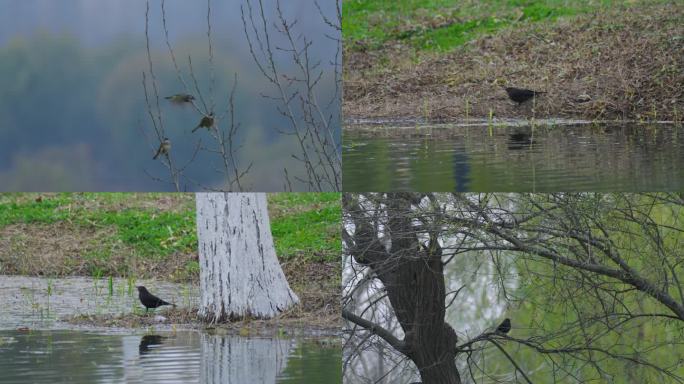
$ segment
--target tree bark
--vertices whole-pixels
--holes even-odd
[[[354,237],[356,241],[350,252],[357,262],[368,266],[373,270],[385,288],[388,298],[405,334],[403,342],[395,342],[393,346],[413,361],[417,367],[424,383],[447,384],[461,383],[460,376],[455,364],[457,336],[454,330],[445,320],[445,300],[446,296],[442,260],[442,252],[436,237],[431,238],[427,247],[423,247],[418,238],[411,217],[411,196],[404,194],[391,195],[386,199],[388,220],[385,232],[389,235],[390,249],[380,242],[377,229],[362,217],[355,217],[356,232]],[[354,316],[345,317],[353,321]]]
[[[261,318],[270,318],[298,302],[297,296],[290,288],[277,259],[271,233],[265,194],[249,193],[198,193],[196,199],[200,273],[200,303],[199,316],[209,323],[221,322],[248,317]]]

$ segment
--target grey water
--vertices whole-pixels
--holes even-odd
[[[438,125],[352,124],[345,127],[343,138],[343,178],[345,191],[473,191],[532,192],[581,191],[671,191],[684,189],[684,136],[681,125],[669,124],[609,123],[585,124],[538,124],[501,122],[494,124],[442,124]]]

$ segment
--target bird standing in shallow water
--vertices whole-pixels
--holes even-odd
[[[515,102],[519,105],[524,102],[532,98],[537,96],[546,92],[527,90],[529,89],[525,89],[510,87],[506,87],[505,90],[511,100]]]
[[[161,142],[159,147],[156,153],[153,158],[153,160],[156,160],[159,156],[161,154],[168,154],[171,148],[171,141],[167,138],[163,138],[165,139]]]
[[[195,99],[194,96],[188,94],[184,94],[180,93],[182,94],[177,94],[170,96],[165,97],[165,99],[169,100],[174,103],[179,104],[188,103]]]
[[[193,129],[192,131],[193,133],[199,129],[202,128],[211,128],[214,124],[214,116],[213,112],[208,115],[209,116],[204,116],[201,120],[198,126]]]
[[[146,308],[146,313],[149,308],[156,308],[160,306],[167,305],[172,305],[173,307],[177,306],[175,304],[169,303],[153,295],[143,286],[136,286],[139,292],[139,298],[141,302]]]
[[[501,334],[505,334],[509,332],[511,328],[511,322],[509,318],[507,318],[497,327],[496,332]]]

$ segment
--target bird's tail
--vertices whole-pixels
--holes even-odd
[[[200,124],[191,131],[193,133],[197,131],[201,126],[201,124]]]
[[[157,151],[157,152],[153,158],[153,160],[156,160],[159,156],[161,152],[162,151]]]

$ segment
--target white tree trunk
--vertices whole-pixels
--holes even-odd
[[[248,317],[263,318],[270,318],[298,302],[298,298],[289,286],[276,256],[271,233],[265,193],[197,193],[196,198],[200,272],[200,304],[199,315],[208,322],[220,322]]]

